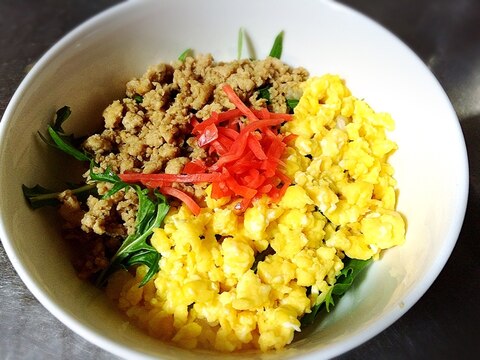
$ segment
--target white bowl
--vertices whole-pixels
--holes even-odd
[[[408,220],[407,239],[405,245],[390,250],[368,270],[360,284],[351,290],[328,317],[295,341],[285,350],[254,356],[260,359],[298,358],[315,359],[335,356],[361,344],[386,328],[401,316],[423,295],[442,269],[454,246],[463,221],[468,193],[468,167],[464,141],[457,118],[443,90],[424,64],[404,44],[371,20],[343,6],[330,2],[306,0],[281,0],[228,2],[220,0],[163,0],[149,2],[131,1],[112,8],[85,23],[65,37],[41,58],[24,80],[11,100],[0,125],[0,210],[1,214],[0,237],[11,261],[28,288],[48,310],[74,331],[98,346],[125,358],[201,359],[206,353],[182,350],[150,338],[127,323],[107,301],[100,290],[76,278],[52,212],[32,211],[23,199],[21,184],[55,186],[67,180],[68,160],[45,149],[39,142],[36,132],[45,129],[56,109],[68,103],[74,111],[67,130],[77,133],[88,133],[101,123],[101,110],[114,99],[121,97],[127,80],[144,72],[148,65],[173,60],[186,48],[193,48],[200,53],[210,52],[219,60],[230,60],[236,58],[238,29],[242,26],[250,36],[257,57],[266,57],[276,33],[285,30],[283,60],[292,65],[305,66],[313,76],[329,72],[340,74],[357,97],[364,98],[378,111],[390,112],[396,121],[396,129],[391,135],[400,147],[392,158],[399,190],[398,209]],[[209,354],[215,358],[228,359],[236,355]]]

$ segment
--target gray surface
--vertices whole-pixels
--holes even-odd
[[[470,193],[466,219],[458,242],[445,268],[430,289],[409,312],[389,328],[363,345],[343,355],[338,359],[454,359],[474,357],[480,348],[479,322],[480,286],[479,246],[480,218],[480,2],[475,0],[441,1],[419,0],[415,1],[343,0],[348,4],[378,21],[406,42],[427,64],[439,80],[449,96],[458,114],[467,144],[470,168]],[[0,0],[0,114],[2,114],[25,73],[25,68],[34,62],[57,40],[85,19],[118,2],[114,0],[74,1]],[[13,269],[2,247],[0,247],[0,359],[115,359],[115,357],[91,344],[74,334],[43,308],[27,289]]]

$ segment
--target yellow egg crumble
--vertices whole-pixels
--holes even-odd
[[[106,291],[128,317],[151,335],[186,348],[204,348],[227,352],[249,349],[280,349],[292,341],[295,333],[300,331],[300,319],[314,305],[323,300],[343,267],[342,258],[368,259],[379,256],[380,250],[404,243],[405,225],[402,216],[395,211],[396,195],[392,168],[386,160],[398,146],[385,135],[395,127],[392,119],[387,113],[376,113],[363,101],[356,99],[338,76],[326,75],[318,78],[311,78],[304,84],[303,95],[295,109],[294,118],[283,126],[282,132],[299,135],[285,153],[286,173],[294,181],[280,201],[274,204],[265,197],[258,200],[243,214],[237,214],[230,199],[212,200],[207,189],[206,205],[196,217],[184,206],[171,209],[165,220],[163,228],[156,229],[150,242],[162,255],[159,273],[143,287],[138,287],[148,268],[138,266],[135,277],[125,270],[112,275]],[[266,250],[269,254],[261,261],[255,262],[256,256]]]

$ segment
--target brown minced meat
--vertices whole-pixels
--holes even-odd
[[[194,116],[200,121],[206,119],[214,112],[222,112],[234,107],[222,90],[222,85],[228,83],[242,100],[249,106],[256,108],[268,107],[271,112],[284,113],[289,111],[286,99],[298,99],[301,95],[300,84],[308,78],[306,69],[291,67],[277,59],[269,57],[263,60],[240,60],[229,62],[216,62],[211,55],[202,55],[169,64],[163,63],[150,67],[141,78],[131,80],[126,85],[126,97],[109,105],[103,112],[104,130],[91,136],[83,144],[85,150],[94,155],[95,160],[103,170],[109,168],[117,173],[130,172],[179,174],[188,161],[199,158],[208,160],[206,152],[197,146],[196,139],[191,134],[191,121]],[[73,262],[80,278],[89,278],[106,267],[124,237],[134,232],[137,198],[133,189],[119,192],[107,199],[91,196],[82,203],[70,191],[62,192],[60,214],[65,219],[64,236],[75,249]],[[200,201],[203,194],[202,187],[183,185],[182,189]],[[97,189],[100,196],[110,189],[109,184],[99,183]],[[269,101],[261,96],[259,89],[269,89]],[[88,171],[85,175],[88,181]]]

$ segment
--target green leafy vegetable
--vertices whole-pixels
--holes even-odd
[[[107,198],[119,191],[131,186],[137,193],[139,203],[136,218],[135,232],[127,237],[111,260],[109,267],[102,272],[97,280],[98,285],[103,285],[107,277],[115,269],[122,266],[127,268],[134,265],[144,264],[148,266],[149,270],[140,284],[143,287],[159,270],[160,254],[148,242],[154,228],[160,227],[169,209],[168,205],[164,196],[156,191],[152,194],[153,200],[149,196],[149,189],[143,189],[138,185],[127,184],[114,172],[109,167],[105,170],[100,169],[90,155],[79,150],[75,145],[78,139],[71,135],[66,135],[61,125],[67,120],[71,113],[70,108],[66,106],[57,111],[54,123],[47,128],[50,139],[39,133],[43,141],[81,161],[90,161],[90,180],[94,182],[72,190],[74,194],[96,191],[96,182],[105,182],[113,184],[112,188],[102,197]],[[38,185],[30,188],[22,184],[24,196],[33,208],[38,208],[43,206],[59,204],[58,196],[60,192],[55,192]]]
[[[344,267],[337,277],[334,285],[330,289],[323,301],[313,306],[310,313],[304,315],[301,320],[302,326],[306,326],[312,324],[315,320],[319,312],[324,308],[329,312],[331,307],[335,305],[335,303],[352,285],[355,279],[373,260],[372,259],[364,260],[360,260],[347,258],[344,262]]]
[[[286,99],[287,105],[292,111],[294,110],[297,105],[298,105],[299,101],[298,99]]]
[[[90,167],[90,173],[89,173],[91,181],[101,182],[105,182],[113,184],[113,186],[108,192],[104,194],[102,198],[104,199],[108,198],[117,192],[131,185],[122,181],[117,174],[112,171],[109,166],[105,171],[101,172],[95,172],[94,166],[94,162],[91,160]]]
[[[280,59],[281,57],[283,46],[283,31],[276,36],[274,43],[271,50],[269,54],[270,57],[274,57],[275,58]]]
[[[161,256],[153,247],[151,249],[147,249],[141,250],[135,253],[126,260],[123,265],[127,268],[137,265],[146,265],[149,269],[139,286],[140,287],[144,286],[160,269],[159,263]]]
[[[90,161],[90,159],[85,153],[80,151],[68,140],[70,138],[63,136],[61,132],[55,130],[52,126],[48,126],[47,130],[49,134],[55,145],[54,146],[66,153],[81,161]]]
[[[96,281],[99,286],[103,285],[108,275],[113,271],[121,266],[128,267],[135,264],[143,264],[148,266],[149,270],[140,284],[141,287],[148,282],[159,269],[159,265],[160,255],[147,241],[152,234],[154,229],[161,226],[162,222],[169,210],[169,207],[164,196],[156,191],[154,192],[155,200],[151,200],[148,196],[148,189],[142,189],[137,185],[132,185],[138,195],[139,203],[136,220],[136,226],[135,233],[127,237],[111,260],[109,267],[102,272]]]
[[[56,117],[54,121],[53,127],[55,131],[59,131],[63,133],[64,133],[63,129],[62,128],[63,123],[68,119],[71,114],[71,110],[69,106],[65,106],[56,111]]]
[[[22,184],[22,191],[30,206],[34,209],[40,208],[46,206],[56,206],[60,204],[58,197],[61,192],[56,192],[45,188],[39,185],[32,187],[28,187]],[[73,194],[77,195],[84,193],[88,194],[92,194],[96,193],[96,188],[94,184],[88,184],[71,190]]]
[[[42,140],[49,145],[54,147],[72,156],[78,160],[83,161],[90,161],[90,157],[83,152],[77,149],[77,145],[80,141],[80,139],[73,136],[65,134],[65,133],[62,127],[63,123],[69,118],[71,111],[68,106],[64,106],[56,112],[56,117],[52,125],[48,125],[47,129],[50,139],[47,138],[39,132],[39,134]]]
[[[271,102],[270,101],[270,91],[269,91],[271,87],[270,85],[266,85],[258,89],[259,95],[259,97],[267,100],[267,103]]]
[[[237,59],[240,60],[242,56],[243,48],[244,32],[243,28],[240,28],[238,33],[237,46]]]
[[[185,50],[179,55],[178,60],[182,61],[183,63],[187,57],[192,55],[192,49],[189,48]]]
[[[143,102],[143,97],[141,95],[137,94],[135,94],[133,98],[134,99],[137,104],[138,102],[138,104]]]
[[[89,154],[87,154],[77,149],[72,143],[71,139],[76,139],[74,136],[65,134],[61,126],[71,113],[70,109],[66,106],[57,111],[57,117],[53,124],[47,128],[54,147],[68,154],[81,161],[90,161],[90,177],[92,181],[99,182],[105,182],[112,183],[113,187],[105,194],[104,193],[103,198],[107,198],[130,185],[121,181],[117,174],[116,174],[109,168],[102,172],[95,172],[96,164]],[[47,140],[39,133],[46,143],[51,144],[51,141]]]

